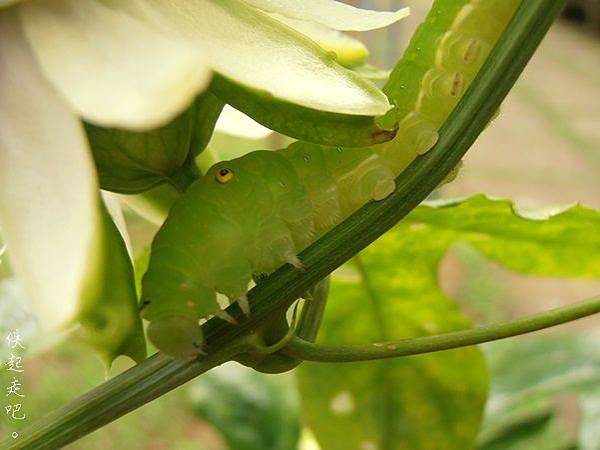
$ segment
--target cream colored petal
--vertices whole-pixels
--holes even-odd
[[[134,129],[146,129],[159,126],[184,109],[209,80],[211,73],[199,48],[193,48],[187,41],[164,35],[128,13],[128,0],[110,3],[98,0],[44,0],[26,2],[19,6],[26,36],[45,74],[72,107],[88,121],[105,126],[115,126]]]
[[[185,34],[193,43],[204,51],[214,70],[243,86],[263,91],[278,99],[307,107],[330,112],[360,115],[381,115],[391,108],[386,97],[376,86],[334,62],[333,58],[311,40],[253,7],[240,0],[148,0],[140,3],[153,5],[158,13],[154,16],[154,20],[170,27],[173,32]]]
[[[54,328],[74,318],[77,311],[84,281],[90,267],[95,267],[94,251],[99,230],[98,201],[98,188],[93,163],[80,122],[59,97],[41,73],[19,29],[17,17],[13,9],[0,13],[0,227],[6,241],[8,254],[16,274],[32,302],[32,308],[45,328]]]
[[[328,28],[318,23],[305,20],[293,19],[273,12],[270,16],[300,32],[310,38],[326,51],[335,53],[337,62],[346,67],[352,67],[363,63],[369,57],[369,52],[367,48],[361,41],[339,31]]]
[[[101,196],[104,204],[107,210],[118,230],[126,246],[129,256],[133,261],[133,249],[126,222],[119,197],[119,195],[115,193],[107,191],[101,191]]]
[[[215,127],[215,131],[234,136],[249,139],[262,139],[273,133],[273,131],[263,126],[241,112],[226,104],[220,115]]]
[[[347,31],[366,31],[388,26],[409,15],[409,8],[405,8],[395,11],[377,11],[358,8],[338,1],[328,0],[244,0],[249,4],[268,12],[281,14],[294,19],[307,20],[319,23],[331,29]]]

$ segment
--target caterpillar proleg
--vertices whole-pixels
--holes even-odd
[[[244,309],[248,285],[253,275],[271,272],[285,262],[301,268],[298,253],[370,200],[383,200],[395,190],[394,180],[417,155],[427,152],[438,140],[438,131],[470,84],[522,0],[436,0],[426,20],[418,28],[402,58],[394,69],[384,90],[396,107],[393,113],[398,124],[398,133],[391,142],[364,148],[337,148],[297,142],[279,151],[256,151],[234,160],[216,164],[200,179],[195,182],[174,206],[168,218],[154,240],[149,268],[143,280],[144,317],[151,322],[148,331],[149,337],[160,350],[175,357],[191,357],[198,353],[202,340],[198,321],[218,311],[217,292],[239,302]]]

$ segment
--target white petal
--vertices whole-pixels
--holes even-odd
[[[105,126],[115,126],[137,129],[146,129],[159,126],[185,108],[196,94],[206,86],[211,73],[201,53],[184,40],[166,36],[129,14],[128,7],[129,0],[109,3],[96,0],[44,0],[26,2],[19,7],[26,35],[44,72],[72,107],[90,122]]]
[[[251,139],[261,139],[270,135],[273,131],[263,126],[241,112],[228,105],[225,105],[216,124],[215,130],[219,132],[233,136]]]
[[[350,31],[367,31],[388,26],[409,15],[409,8],[405,8],[395,11],[375,11],[358,8],[338,1],[327,0],[244,0],[249,4],[268,12],[281,14],[294,19],[307,20],[319,23],[331,29]]]
[[[15,278],[2,278],[0,281],[0,336],[3,340],[11,330],[18,330],[18,334],[23,338],[23,342],[26,347],[29,354],[30,346],[29,344],[33,342],[32,338],[38,338],[35,335],[38,324],[35,316],[31,313],[30,309],[29,300],[20,283]],[[6,361],[10,354],[10,349],[4,345],[0,345],[0,360]]]
[[[366,46],[360,41],[348,35],[341,32],[324,26],[318,23],[310,21],[296,19],[292,19],[282,15],[273,13],[270,16],[291,27],[315,41],[320,47],[327,51],[331,51],[336,53],[336,60],[341,64],[347,67],[355,66],[362,63],[367,59],[369,52]]]
[[[133,251],[130,237],[118,194],[107,191],[101,191],[101,196],[107,210],[118,230],[126,246],[129,256],[133,261]]]
[[[95,267],[95,248],[99,227],[98,194],[94,166],[80,122],[61,100],[41,73],[18,27],[18,18],[12,9],[0,14],[0,227],[7,244],[7,251],[16,274],[32,302],[32,310],[38,314],[44,328],[54,328],[75,317],[88,267]]]
[[[373,116],[383,114],[391,108],[385,95],[371,83],[333,62],[332,58],[311,40],[258,10],[249,6],[241,0],[148,0],[145,4],[151,4],[160,12],[156,16],[176,33],[183,33],[197,46],[203,50],[215,71],[244,86],[261,90],[275,98],[320,110],[338,113]]]

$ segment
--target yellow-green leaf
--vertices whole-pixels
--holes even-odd
[[[466,199],[436,202],[431,202],[419,207],[407,217],[406,222],[416,228],[429,228],[430,233],[437,236],[440,241],[447,240],[454,242],[461,240],[467,241],[493,260],[510,269],[526,274],[547,276],[600,277],[600,212],[580,205],[543,211],[529,211],[517,210],[510,200],[491,199],[483,195],[477,195]]]
[[[305,420],[314,432],[322,448],[329,450],[361,450],[367,448],[386,450],[463,450],[473,447],[482,415],[487,391],[488,375],[481,355],[474,347],[425,355],[390,360],[342,365],[337,364],[305,363],[298,368]],[[437,286],[437,266],[447,248],[424,228],[408,234],[405,227],[400,226],[385,235],[356,259],[337,270],[332,278],[331,291],[319,340],[329,344],[372,343],[435,334],[469,327],[469,321],[461,315],[456,306]]]
[[[85,330],[84,337],[96,350],[108,369],[116,356],[125,355],[140,363],[146,356],[146,344],[137,302],[137,296],[133,266],[124,240],[119,230],[112,220],[107,210],[103,208],[102,217],[101,246],[97,249],[102,259],[95,277],[89,280],[80,306],[80,310],[77,318]]]

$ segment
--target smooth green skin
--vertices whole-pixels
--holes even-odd
[[[173,185],[180,190],[190,183],[189,178],[198,178],[194,173],[193,160],[206,146],[211,136],[217,119],[223,106],[222,102],[209,92],[201,95],[183,112],[166,125],[146,132],[140,132],[111,128],[103,128],[85,122],[85,127],[96,164],[101,188],[110,191],[129,194],[143,192],[165,182]]]
[[[190,264],[203,269],[194,281],[235,299],[245,294],[252,274],[272,271],[281,264],[281,255],[288,254],[293,258],[295,246],[307,246],[312,232],[310,225],[311,209],[304,190],[290,162],[276,153],[266,152],[252,152],[246,157],[216,165],[202,178],[192,185],[179,202],[175,204],[168,219],[153,243],[151,262],[148,275],[144,278],[144,286],[152,281],[153,262],[172,254],[177,259],[178,252],[186,251],[190,258],[182,268]],[[230,182],[223,184],[216,180],[216,172],[226,167],[235,174]],[[201,211],[194,207],[201,201],[203,205]],[[271,244],[268,249],[264,244],[267,239]],[[230,203],[230,198],[237,198],[236,202]],[[176,243],[172,239],[173,235],[178,237]]]
[[[113,360],[120,355],[127,355],[137,362],[142,361],[146,356],[146,345],[138,307],[133,268],[126,246],[119,231],[104,207],[102,207],[103,238],[100,249],[102,273],[98,279],[94,280],[94,289],[89,289],[83,297],[82,305],[77,318],[83,328],[83,338],[94,347],[103,361],[107,370],[111,365]]]
[[[231,161],[217,164],[201,179],[194,183],[171,210],[170,215],[154,240],[150,264],[142,284],[142,297],[145,304],[144,317],[152,322],[148,332],[151,340],[162,350],[176,356],[192,356],[201,342],[197,320],[217,311],[214,291],[224,294],[232,300],[244,298],[253,274],[269,273],[286,262],[302,267],[296,255],[332,226],[342,220],[368,200],[383,198],[394,189],[393,174],[367,149],[324,148],[310,144],[297,143],[282,152],[258,151]],[[235,175],[227,184],[220,183],[215,175],[225,167]],[[322,184],[329,179],[326,190]],[[165,343],[176,342],[173,346]]]
[[[395,113],[400,128],[395,139],[387,143],[367,148],[324,147],[315,144],[297,143],[277,152],[253,152],[235,160],[218,164],[188,190],[174,207],[154,242],[149,269],[143,283],[143,298],[149,302],[143,316],[153,322],[148,334],[158,348],[173,355],[173,348],[186,348],[185,355],[192,356],[202,340],[196,321],[215,311],[214,292],[219,292],[232,299],[244,299],[252,274],[271,272],[286,262],[302,268],[296,255],[312,242],[370,200],[382,200],[395,190],[394,178],[419,154],[426,152],[437,142],[438,130],[460,99],[519,4],[518,0],[492,0],[481,2],[440,0],[435,2],[429,15],[412,40],[405,54],[392,73],[384,91],[398,107]],[[229,183],[221,184],[215,180],[215,172],[223,168],[231,169],[235,175]]]

